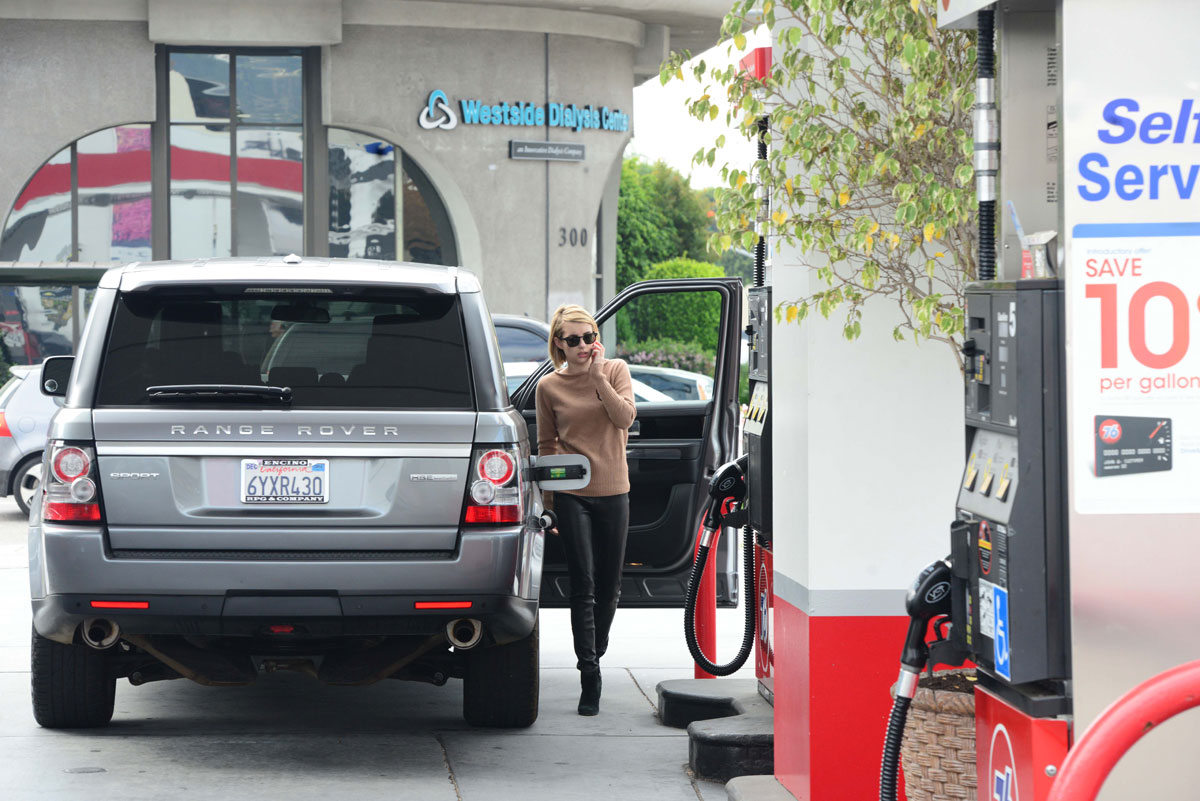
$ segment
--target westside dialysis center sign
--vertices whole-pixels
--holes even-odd
[[[572,103],[549,102],[543,105],[531,101],[503,102],[487,102],[475,98],[459,100],[457,111],[443,90],[433,90],[419,116],[419,124],[426,129],[453,129],[460,124],[520,127],[526,128],[537,127],[561,128],[578,132],[582,130],[599,130],[624,133],[629,130],[629,115],[606,106],[595,107],[591,105],[579,106]]]
[[[1069,73],[1096,77],[1064,84],[1065,155],[1066,285],[1070,315],[1071,427],[1075,510],[1084,514],[1200,513],[1200,352],[1200,89],[1194,81],[1200,61],[1191,47],[1161,48],[1144,41],[1145,58],[1122,59],[1119,69],[1095,42],[1121,39],[1123,13],[1105,13],[1077,25]],[[1200,7],[1172,8],[1172,25],[1200,24]]]

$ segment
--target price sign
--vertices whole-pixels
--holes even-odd
[[[1076,75],[1106,74],[1105,80],[1079,81],[1064,92],[1064,197],[1067,240],[1066,271],[1073,505],[1082,514],[1200,513],[1200,372],[1200,140],[1200,95],[1184,76],[1156,69],[1109,72],[1106,58],[1096,51],[1072,62]],[[1108,3],[1104,24],[1123,18],[1123,5]],[[1084,25],[1085,38],[1099,34]]]
[[[1074,306],[1072,350],[1076,508],[1083,513],[1157,512],[1200,512],[1200,497],[1191,488],[1200,476],[1200,271],[1191,267],[1200,252],[1200,223],[1084,223],[1074,226],[1070,280]]]

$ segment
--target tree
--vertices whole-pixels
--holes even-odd
[[[705,258],[707,233],[708,220],[697,192],[690,187],[689,180],[661,161],[650,166],[635,157],[623,161],[618,204],[616,274],[618,290],[643,278],[651,265],[678,257]]]
[[[689,178],[660,160],[649,166],[639,161],[634,161],[635,167],[650,178],[660,207],[664,212],[670,224],[675,256],[708,262],[707,236],[708,220],[702,191],[692,189]]]
[[[636,168],[633,158],[623,161],[619,192],[617,226],[616,279],[617,291],[639,280],[649,264],[672,257],[671,238],[667,230],[667,218],[660,206],[650,184]]]
[[[721,314],[720,297],[714,292],[653,293],[639,300],[638,318],[634,321],[634,336],[639,340],[662,339],[695,344],[699,349],[715,355],[720,332]],[[649,269],[644,277],[648,280],[661,279],[717,277],[725,274],[718,265],[684,258],[679,258],[656,264]]]
[[[722,252],[736,245],[753,250],[760,185],[769,188],[772,235],[813,255],[822,288],[805,297],[778,304],[777,319],[801,322],[814,309],[824,316],[843,314],[843,334],[850,340],[861,335],[861,306],[873,296],[894,299],[903,317],[892,333],[899,340],[910,334],[950,344],[961,364],[956,341],[964,331],[963,286],[976,275],[972,143],[968,130],[974,99],[975,33],[938,30],[931,0],[738,0],[722,25],[723,39],[739,52],[747,48],[744,32],[760,22],[773,31],[776,61],[765,80],[751,80],[735,66],[709,69],[701,59],[691,68],[704,93],[688,101],[690,113],[700,120],[724,118],[749,138],[757,136],[757,119],[768,115],[770,156],[747,169],[726,165],[721,171],[726,184],[717,196],[717,231],[710,236],[710,247]],[[688,53],[673,53],[662,67],[661,81],[683,80]],[[725,137],[718,136],[714,147],[698,150],[693,161],[713,164]]]

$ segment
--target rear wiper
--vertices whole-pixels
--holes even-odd
[[[170,400],[237,398],[265,398],[287,403],[292,400],[292,389],[288,387],[235,384],[179,384],[175,385],[161,385],[146,387],[148,398]]]

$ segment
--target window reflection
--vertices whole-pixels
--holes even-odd
[[[169,88],[170,120],[174,122],[211,119],[226,123],[230,118],[229,66],[230,56],[226,53],[192,53],[170,52]]]
[[[236,101],[239,121],[249,123],[302,124],[302,61],[299,55],[239,55],[236,59]]]
[[[452,265],[458,264],[458,260],[450,218],[438,194],[426,175],[406,154],[403,158],[403,192],[402,199],[403,241],[403,260],[421,263]]]
[[[82,323],[82,315],[77,316],[76,309],[80,306],[86,307],[81,289],[61,286],[34,286],[14,287],[0,287],[0,358],[7,364],[38,364],[47,356],[72,354],[75,331]]]
[[[396,259],[395,147],[373,137],[332,127],[328,132],[330,197],[329,250],[331,256],[391,260]]]
[[[420,167],[392,144],[369,135],[336,128],[328,128],[330,198],[329,247],[331,256],[376,259],[391,259],[434,264],[458,264],[451,219],[434,187]],[[402,164],[398,176],[396,170],[397,154]],[[401,244],[397,245],[397,230],[402,233]]]
[[[15,202],[0,240],[0,260],[13,261],[66,261],[72,257],[71,194],[71,154],[69,146],[60,151],[43,165],[28,182]]]
[[[231,256],[230,134],[226,126],[172,125],[170,132],[170,222],[172,259]]]
[[[302,133],[300,128],[273,128],[245,126],[237,129],[237,252],[239,256],[284,255],[303,252],[303,188]]]
[[[106,129],[79,140],[77,144],[78,208],[78,260],[105,262],[123,262],[151,259],[151,148],[149,125],[132,125]]]

